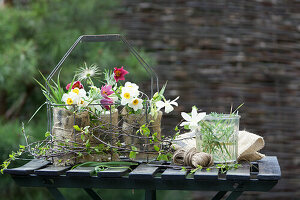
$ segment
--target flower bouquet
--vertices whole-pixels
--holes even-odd
[[[172,101],[168,100],[163,96],[166,87],[166,83],[159,92],[155,93],[151,99],[146,94],[139,90],[139,85],[124,80],[128,72],[123,67],[119,68],[115,67],[113,71],[105,70],[101,86],[97,87],[94,83],[93,78],[96,78],[100,73],[96,65],[91,65],[89,68],[86,64],[75,75],[73,81],[65,87],[66,91],[60,86],[59,79],[57,83],[51,84],[46,81],[49,93],[42,84],[43,92],[52,108],[52,123],[50,136],[52,141],[54,155],[53,158],[54,165],[70,165],[81,162],[92,161],[104,161],[117,160],[121,154],[134,158],[147,159],[147,156],[153,154],[152,158],[157,157],[157,151],[154,147],[161,141],[161,131],[162,107],[167,114],[174,109],[173,106],[178,106],[176,101],[179,97]],[[124,81],[124,85],[120,82]]]

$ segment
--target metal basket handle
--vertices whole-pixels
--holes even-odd
[[[103,42],[118,41],[122,41],[129,50],[131,54],[135,56],[135,57],[143,67],[150,76],[151,78],[151,98],[153,95],[153,79],[155,78],[156,84],[155,82],[157,92],[159,92],[159,88],[158,77],[156,73],[151,66],[149,66],[137,52],[133,47],[126,39],[125,37],[119,34],[106,34],[102,35],[84,35],[80,36],[64,55],[63,57],[55,67],[47,78],[48,82],[60,68],[66,59],[78,44],[78,43],[83,42]],[[46,83],[46,86],[47,92],[50,92],[48,87]]]

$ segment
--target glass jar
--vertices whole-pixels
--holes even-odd
[[[215,114],[215,113],[206,116],[203,120],[199,122],[200,127],[196,131],[196,146],[198,151],[209,153],[213,155],[214,163],[233,163],[237,161],[238,145],[238,140],[239,122],[240,116],[232,114]]]

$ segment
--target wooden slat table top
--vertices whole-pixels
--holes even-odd
[[[124,167],[120,168],[109,168],[102,171],[98,172],[98,177],[121,177],[126,174],[130,171],[130,168],[128,167]]]
[[[64,172],[71,168],[70,166],[65,166],[67,167],[61,166],[62,167],[58,166],[51,166],[53,165],[49,166],[45,168],[34,170],[34,173],[38,175],[47,176],[58,176],[66,173]]]
[[[195,180],[218,180],[219,172],[219,170],[215,168],[212,169],[207,171],[208,170],[202,169],[200,171],[200,169],[195,172],[194,177]]]
[[[279,180],[281,176],[281,172],[280,167],[278,162],[277,157],[273,156],[268,156],[258,161],[258,172],[259,170],[257,177],[260,180]]]
[[[157,171],[159,170],[159,167],[157,167],[149,166],[145,164],[141,164],[131,172],[129,174],[129,178],[134,179],[152,179]]]
[[[95,175],[93,167],[78,167],[74,169],[70,169],[70,167],[54,167],[47,162],[34,160],[21,167],[5,170],[4,173],[13,175],[14,180],[21,186],[34,187],[48,187],[50,183],[58,187],[67,187],[76,188],[81,187],[94,188],[92,187],[114,189],[114,188],[125,189],[145,189],[149,188],[162,189],[191,190],[208,190],[231,191],[235,190],[234,184],[239,183],[243,183],[244,187],[240,190],[251,191],[267,191],[276,185],[281,175],[280,168],[276,157],[267,157],[254,163],[257,169],[257,171],[250,167],[250,163],[244,163],[241,168],[230,170],[225,174],[220,174],[219,169],[213,168],[207,172],[205,169],[197,170],[193,175],[188,171],[183,171],[167,167],[169,166],[151,165],[143,163],[131,168],[112,168],[101,171]],[[44,178],[54,180],[45,183]]]
[[[66,171],[66,175],[69,176],[77,176],[81,177],[79,176],[88,177],[92,175],[90,174],[94,171],[94,167],[75,167],[77,168]]]
[[[180,180],[185,179],[187,175],[187,171],[177,170],[169,168],[167,169],[161,174],[161,178],[165,180],[178,180],[178,179]]]
[[[5,174],[18,175],[26,175],[34,173],[34,169],[35,170],[39,169],[49,164],[51,162],[40,159],[33,159],[24,165],[20,167],[16,168],[9,169],[5,169],[4,172]]]
[[[249,180],[250,178],[250,163],[242,162],[244,163],[241,163],[242,166],[236,169],[233,169],[229,170],[226,174],[226,179],[229,180]]]

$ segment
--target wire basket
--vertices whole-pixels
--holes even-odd
[[[119,104],[114,103],[100,104],[89,104],[89,108],[76,112],[80,109],[74,105],[53,104],[47,99],[47,129],[50,133],[51,147],[50,155],[55,165],[72,165],[78,163],[89,161],[110,161],[124,158],[128,158],[130,154],[136,154],[138,159],[147,161],[152,158],[155,158],[157,152],[154,150],[153,133],[155,133],[158,140],[161,140],[161,132],[160,128],[161,124],[162,112],[158,112],[155,119],[149,115],[149,104],[155,90],[159,93],[158,81],[158,77],[154,70],[150,67],[125,38],[124,36],[117,34],[110,34],[106,35],[86,35],[80,36],[65,54],[47,78],[47,82],[51,81],[56,72],[61,69],[64,62],[79,43],[117,42],[121,42],[138,61],[150,77],[150,99],[147,95],[143,95],[146,99],[146,106],[140,114],[130,114]],[[108,107],[109,112],[96,115],[90,108],[94,106],[104,106]],[[146,135],[139,131],[140,127],[146,123],[150,131]],[[50,93],[49,85],[46,85],[47,92]],[[89,127],[87,131],[82,130],[87,127]],[[75,126],[77,126],[80,130],[76,130]]]

